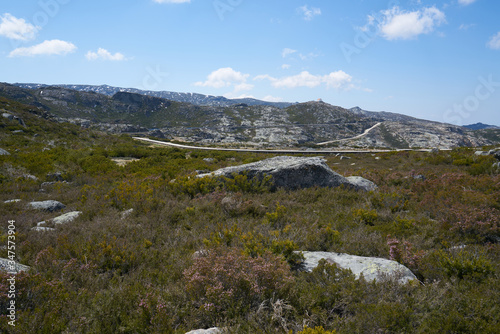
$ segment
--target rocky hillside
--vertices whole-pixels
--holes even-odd
[[[56,85],[59,87],[78,91],[93,92],[105,95],[112,96],[119,92],[125,92],[157,97],[179,102],[187,102],[195,105],[212,106],[220,106],[225,107],[243,103],[250,105],[268,105],[281,108],[288,107],[294,103],[282,102],[269,102],[250,98],[238,99],[229,99],[222,96],[215,96],[193,93],[184,93],[165,91],[160,91],[142,90],[134,88],[123,88],[106,85]],[[50,85],[27,83],[16,83],[15,85],[23,88],[34,89],[46,88]]]
[[[477,146],[492,145],[500,142],[500,129],[492,129],[477,131],[452,125],[422,120],[394,113],[365,111],[359,108],[347,109],[321,102],[311,102],[296,104],[284,108],[268,105],[251,105],[243,103],[226,106],[197,105],[146,95],[120,91],[111,96],[98,93],[51,86],[45,86],[34,89],[29,89],[7,84],[0,84],[0,95],[17,101],[35,106],[55,116],[59,120],[114,133],[131,133],[190,142],[219,145],[226,144],[260,147],[311,146],[321,143],[323,147],[354,148],[352,147],[402,148],[435,147],[443,149],[461,146]]]

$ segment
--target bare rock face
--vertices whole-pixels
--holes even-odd
[[[328,263],[335,263],[339,268],[346,269],[350,269],[357,279],[362,274],[367,281],[381,281],[390,278],[396,278],[398,282],[403,284],[417,279],[416,277],[408,268],[397,262],[382,258],[364,257],[349,255],[348,254],[324,252],[302,252],[305,258],[303,265],[303,269],[308,272],[311,272],[318,264],[321,259],[325,259]]]
[[[196,177],[208,177],[208,176],[232,178],[234,174],[246,174],[248,178],[257,178],[262,179],[267,175],[271,176],[275,187],[293,190],[312,187],[316,186],[321,187],[335,187],[344,186],[358,190],[367,190],[361,184],[361,178],[357,179],[353,182],[330,169],[323,158],[317,157],[302,157],[280,156],[277,157],[239,166],[223,168],[209,174],[201,174]]]

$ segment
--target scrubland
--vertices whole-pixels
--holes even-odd
[[[7,324],[7,273],[0,273],[0,331],[7,333],[184,333],[193,329],[217,326],[233,333],[498,333],[500,329],[500,229],[500,175],[492,166],[496,159],[489,156],[474,156],[474,149],[462,148],[437,153],[411,152],[350,155],[350,160],[326,155],[328,165],[343,176],[360,175],[380,186],[376,192],[358,192],[348,189],[313,188],[294,191],[270,191],[270,179],[259,183],[242,176],[228,182],[193,178],[197,170],[212,171],[222,167],[258,161],[272,155],[191,151],[169,148],[151,148],[126,136],[115,136],[43,119],[28,107],[2,100],[0,106],[23,118],[27,127],[6,119],[0,120],[0,147],[12,154],[0,157],[0,246],[7,245],[7,220],[16,220],[16,260],[32,268],[16,276],[17,319],[15,328]],[[323,263],[311,273],[300,272],[301,256],[293,251],[326,251],[392,259],[408,266],[420,280],[403,286],[394,280],[369,282],[331,264]],[[81,217],[50,232],[32,231],[36,223],[70,211],[82,211]],[[68,206],[61,213],[49,213],[26,209],[27,202],[56,199]],[[64,181],[40,187],[54,172],[61,172]],[[132,158],[139,159],[119,167],[112,158]],[[0,257],[7,257],[7,249],[0,248]],[[13,199],[22,199],[15,203],[3,203]]]

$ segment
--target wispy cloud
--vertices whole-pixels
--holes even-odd
[[[24,47],[18,48],[12,51],[9,55],[9,57],[29,57],[43,55],[65,55],[76,51],[77,47],[72,43],[60,40],[47,40],[39,44],[29,47]]]
[[[88,51],[86,55],[86,58],[91,61],[97,60],[120,61],[127,60],[127,58],[122,54],[118,52],[114,54],[112,54],[107,50],[102,48],[98,48],[97,52]]]
[[[497,33],[497,34],[492,37],[491,38],[488,43],[488,47],[495,50],[500,50],[500,32]]]
[[[303,16],[304,20],[308,21],[312,20],[315,16],[321,15],[321,10],[320,8],[316,8],[314,7],[310,8],[306,5],[302,6],[297,9],[299,13],[301,13]]]
[[[435,7],[430,7],[415,11],[407,11],[401,10],[397,5],[391,9],[385,10],[381,12],[382,16],[382,20],[379,24],[379,28],[382,36],[388,40],[407,39],[411,39],[423,34],[428,34],[434,31],[436,27],[446,22],[446,17],[444,13]],[[373,24],[374,22],[373,18],[369,18],[369,24]]]
[[[288,48],[284,48],[286,49],[283,49],[282,53],[282,57],[285,58],[288,56],[293,54],[297,52],[297,50],[292,49]]]
[[[478,0],[458,0],[458,2],[461,6],[462,5],[466,6],[471,4],[477,1]]]
[[[0,35],[11,39],[25,41],[34,39],[39,28],[27,22],[23,19],[19,19],[8,13],[0,16]]]
[[[352,76],[351,76],[343,71],[330,72],[332,73],[325,75],[314,75],[306,71],[304,71],[299,74],[293,76],[289,76],[281,78],[275,78],[269,75],[259,75],[253,80],[269,80],[274,88],[287,88],[289,89],[301,87],[315,88],[321,85],[326,85],[327,88],[340,89],[349,89],[354,88],[352,81]]]

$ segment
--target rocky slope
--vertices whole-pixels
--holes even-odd
[[[296,104],[283,108],[270,105],[249,105],[244,103],[228,106],[207,106],[175,101],[153,96],[120,91],[111,96],[87,91],[81,91],[60,87],[46,86],[30,89],[7,84],[0,84],[0,95],[34,106],[51,115],[55,115],[59,121],[65,121],[114,133],[131,133],[203,144],[230,144],[260,147],[311,146],[320,143],[330,142],[326,147],[350,148],[354,147],[403,148],[435,147],[443,149],[461,146],[478,146],[491,145],[500,141],[500,130],[496,129],[473,131],[463,127],[417,119],[403,115],[384,112],[379,113],[365,111],[359,108],[347,109],[321,102],[311,102]]]
[[[159,91],[143,90],[132,88],[123,88],[106,85],[57,85],[57,87],[86,92],[93,92],[105,95],[112,96],[119,92],[125,92],[168,99],[174,101],[181,102],[185,102],[197,105],[210,106],[221,106],[225,107],[243,103],[250,105],[268,105],[283,108],[290,106],[293,103],[283,102],[271,102],[248,98],[240,99],[229,99],[222,96],[215,96],[193,93],[184,93],[165,91]],[[49,87],[49,85],[28,83],[16,83],[15,85],[23,88],[34,89],[39,89]]]

